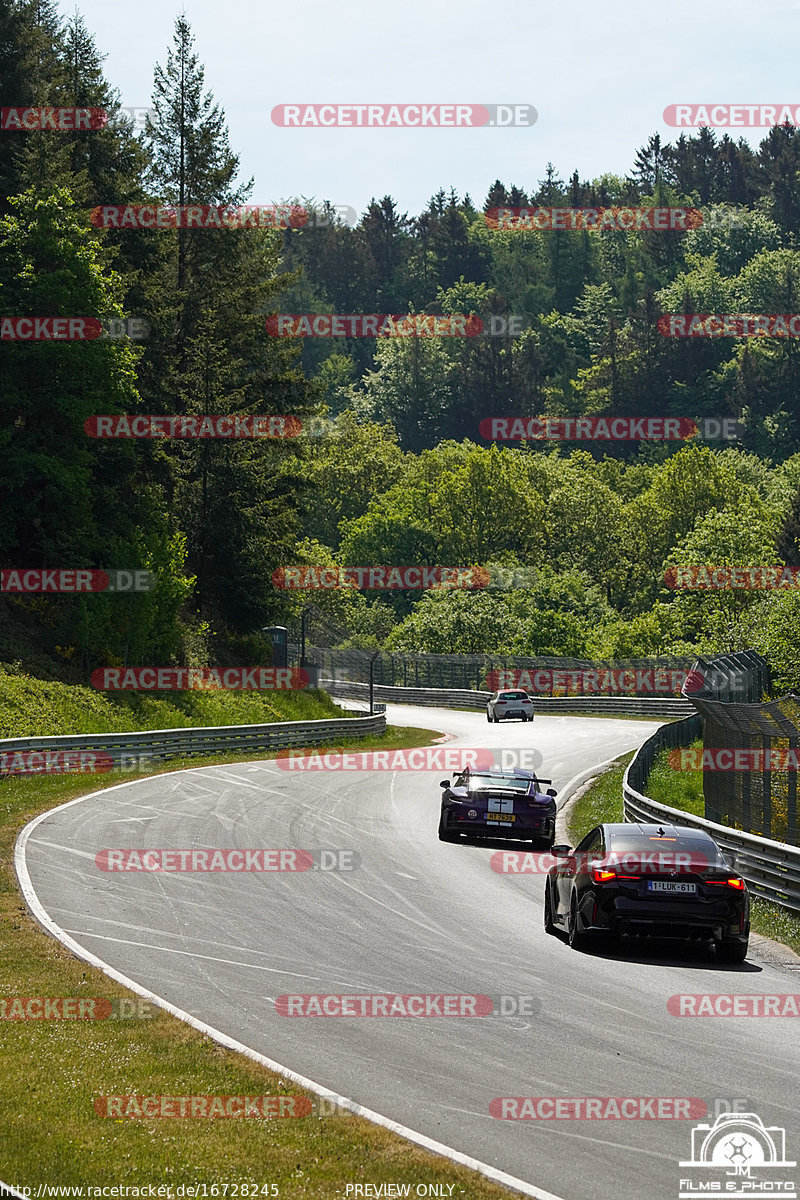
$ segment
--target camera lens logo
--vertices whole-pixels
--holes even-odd
[[[679,1162],[681,1167],[704,1170],[701,1178],[680,1180],[680,1200],[692,1200],[701,1195],[707,1195],[710,1189],[723,1192],[728,1196],[741,1197],[752,1195],[754,1191],[778,1192],[781,1196],[797,1200],[795,1181],[786,1178],[774,1169],[797,1166],[796,1161],[786,1160],[785,1129],[766,1125],[756,1113],[722,1113],[713,1124],[701,1123],[691,1130],[691,1159]]]

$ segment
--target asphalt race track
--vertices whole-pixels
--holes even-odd
[[[604,956],[575,952],[542,930],[543,876],[498,874],[489,867],[496,846],[439,843],[436,833],[442,773],[288,772],[266,762],[204,768],[128,783],[57,810],[40,821],[26,842],[25,859],[33,890],[48,915],[82,947],[172,1004],[292,1070],[425,1135],[567,1200],[676,1200],[690,1154],[692,1120],[498,1120],[488,1110],[495,1097],[697,1097],[705,1100],[712,1123],[718,1102],[756,1112],[767,1126],[785,1127],[787,1150],[800,1148],[798,1023],[788,1018],[678,1018],[667,1011],[667,998],[674,993],[789,993],[800,990],[800,973],[750,957],[742,966],[719,966],[699,949],[636,946]],[[638,721],[538,716],[533,724],[488,725],[482,715],[389,705],[390,723],[428,726],[455,735],[463,746],[536,747],[544,754],[542,772],[559,789],[583,771],[641,743],[657,725]],[[358,850],[362,865],[351,872],[106,873],[94,865],[100,849],[117,848],[338,848]],[[536,1015],[496,1017],[282,1017],[273,1000],[284,993],[448,993],[529,996]]]

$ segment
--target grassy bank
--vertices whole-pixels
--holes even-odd
[[[220,690],[149,694],[141,692],[103,693],[87,687],[42,680],[19,671],[8,664],[0,664],[0,738],[122,732],[141,730],[233,724],[263,723],[275,721],[321,719],[345,715],[323,691],[240,692]]]
[[[703,770],[677,770],[669,764],[669,750],[664,750],[657,754],[648,780],[647,793],[653,800],[704,818],[705,808],[703,789]],[[693,742],[693,747],[702,749],[702,738]]]

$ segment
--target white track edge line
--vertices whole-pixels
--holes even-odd
[[[30,835],[43,820],[57,812],[105,793],[143,781],[131,780],[72,800],[40,814],[24,827],[17,838],[14,855],[15,869],[23,896],[30,910],[43,928],[80,959],[98,968],[111,978],[226,1047],[242,1054],[270,1070],[287,1078],[304,1088],[432,1152],[536,1200],[560,1200],[564,1199],[449,1147],[340,1095],[272,1060],[170,1003],[120,972],[83,947],[54,922],[42,905],[33,887],[27,867],[25,851]],[[171,775],[184,773],[175,771],[164,773]]]
[[[583,771],[576,775],[564,785],[559,793],[559,802],[557,808],[558,813],[568,803],[574,791],[595,774],[599,775],[605,773],[606,768],[613,766],[621,755],[615,758],[607,760]]]
[[[10,1185],[0,1180],[0,1192],[4,1192],[15,1197],[19,1197],[22,1200],[29,1200],[29,1198],[25,1196],[25,1194],[17,1190]]]

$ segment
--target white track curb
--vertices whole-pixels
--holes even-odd
[[[340,1095],[270,1059],[170,1003],[120,972],[84,948],[54,922],[42,905],[33,887],[27,867],[25,852],[28,840],[39,824],[53,814],[102,794],[106,796],[119,789],[129,787],[143,781],[132,780],[73,800],[42,813],[26,825],[20,833],[15,846],[15,869],[23,896],[33,915],[43,928],[80,959],[100,969],[108,976],[137,994],[157,1005],[225,1047],[243,1054],[270,1070],[282,1075],[302,1087],[432,1152],[471,1169],[488,1178],[534,1200],[564,1200],[555,1195],[451,1148]],[[183,771],[161,773],[161,778],[183,773]],[[184,768],[184,770],[214,770],[214,767]]]

